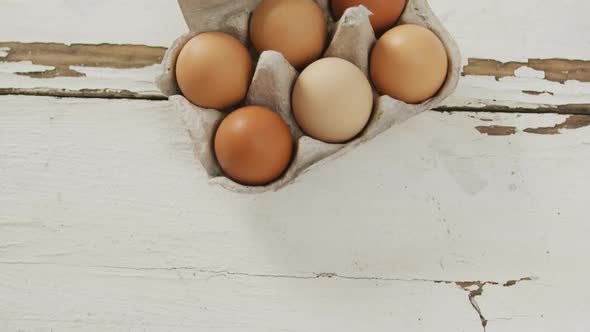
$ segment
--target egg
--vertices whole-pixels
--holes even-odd
[[[322,10],[314,0],[263,0],[254,11],[250,23],[250,36],[252,44],[258,53],[269,50],[278,51],[296,68],[300,69],[318,59],[322,54],[327,42],[327,22]]]
[[[258,106],[247,106],[230,113],[221,123],[216,132],[214,140],[214,151],[218,162],[225,174],[230,178],[244,185],[258,186],[267,184],[280,177],[290,164],[293,147],[293,142],[288,125],[278,114],[267,108]]]
[[[379,34],[394,26],[402,14],[406,4],[406,0],[332,0],[331,3],[332,11],[336,19],[339,20],[347,8],[363,5],[370,10],[373,14],[370,18],[370,21],[376,33]]]
[[[180,52],[176,64],[176,77],[178,85],[182,93],[190,102],[201,107],[222,110],[238,104],[246,96],[253,73],[253,61],[246,47],[238,40],[228,34],[217,32],[208,32],[197,35],[187,42]]]
[[[372,51],[370,62],[370,69],[372,81],[381,94],[388,95],[403,102],[415,104],[423,102],[436,95],[446,80],[448,68],[448,57],[443,43],[433,32],[422,26],[408,24],[398,26],[385,33],[378,41]]]
[[[308,135],[316,139],[330,143],[343,143],[350,140],[356,136],[363,130],[371,116],[373,104],[372,87],[362,71],[353,64],[340,58],[324,58],[313,63],[304,70],[296,81],[293,89],[292,98],[293,113],[300,128]]]

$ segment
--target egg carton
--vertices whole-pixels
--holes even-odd
[[[213,152],[213,139],[217,128],[227,113],[217,110],[198,107],[183,97],[176,82],[175,71],[176,60],[183,46],[194,36],[201,33],[215,31],[225,32],[237,38],[249,47],[253,56],[257,56],[248,43],[249,20],[252,12],[261,0],[179,0],[179,4],[191,32],[179,37],[168,50],[163,60],[163,72],[157,79],[158,86],[180,113],[192,140],[196,156],[210,177],[210,183],[220,185],[228,190],[240,193],[259,193],[278,190],[290,184],[306,171],[339,157],[358,146],[371,140],[388,129],[438,105],[455,91],[460,75],[461,57],[457,44],[432,11],[426,0],[409,0],[398,24],[415,24],[423,26],[434,32],[444,44],[449,58],[449,67],[446,82],[437,95],[421,104],[408,104],[386,96],[376,96],[372,117],[363,132],[355,139],[345,144],[328,144],[306,136],[297,125],[291,110],[291,92],[298,73],[279,52],[265,51],[258,58],[254,75],[244,104],[264,106],[280,114],[289,126],[296,145],[292,163],[284,174],[274,182],[265,186],[244,186],[224,176]],[[362,6],[347,9],[342,18],[337,23],[332,19],[329,0],[316,0],[326,15],[331,39],[323,57],[338,57],[353,63],[369,77],[369,57],[376,38],[369,20],[371,12]]]

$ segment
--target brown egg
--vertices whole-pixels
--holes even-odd
[[[178,57],[176,65],[176,76],[179,87],[185,97],[194,104],[204,108],[210,108],[220,110],[233,106],[241,101],[247,93],[253,73],[253,62],[247,49],[239,40],[227,34],[219,32],[209,32],[200,34],[191,39],[182,49]]]
[[[254,186],[267,184],[280,177],[287,168],[290,162],[293,149],[293,142],[289,127],[279,115],[271,110],[264,107],[254,106],[247,106],[234,111],[223,120],[216,133],[214,144],[215,154],[220,165],[227,176],[241,184]]]
[[[388,95],[403,102],[417,104],[425,101],[431,98],[440,90],[446,79],[448,67],[448,58],[444,45],[436,35],[428,29],[421,26],[408,24],[398,26],[385,33],[377,42],[372,52],[370,62],[370,68],[372,80],[377,89],[381,94]]]
[[[314,0],[263,0],[255,10],[250,23],[250,37],[253,45],[258,53],[269,50],[279,51],[296,68],[301,69],[317,59],[322,55],[327,39],[327,21],[321,9]]]
[[[336,19],[339,20],[347,8],[363,5],[369,9],[373,14],[370,18],[371,23],[376,33],[379,34],[394,26],[403,12],[406,4],[406,0],[332,0],[331,3],[333,13]]]
[[[343,143],[357,136],[365,127],[372,113],[373,100],[372,87],[362,71],[353,64],[340,58],[323,58],[310,65],[301,73],[294,86],[292,97],[293,112],[297,122],[303,131],[308,135],[316,139],[330,143]]]

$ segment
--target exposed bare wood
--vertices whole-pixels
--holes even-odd
[[[572,115],[563,122],[549,127],[527,128],[521,131],[527,133],[545,135],[556,135],[561,134],[562,129],[578,129],[590,126],[590,116],[586,115]],[[481,126],[475,127],[479,132],[491,136],[507,136],[516,134],[518,131],[516,127],[510,126],[505,126],[491,125],[489,126]]]
[[[69,68],[73,66],[103,67],[112,68],[141,68],[160,63],[166,48],[140,45],[125,45],[103,44],[92,45],[88,44],[76,44],[68,45],[57,43],[34,43],[0,42],[0,47],[8,54],[0,59],[4,62],[12,62],[29,61],[33,64],[53,67],[55,69],[41,72],[24,72],[18,74],[36,78],[77,77],[86,75]]]
[[[586,127],[590,126],[590,116],[580,115],[574,115],[567,118],[564,122],[551,127],[528,128],[523,131],[525,132],[534,134],[551,135],[555,135],[560,134],[562,129],[577,129]]]
[[[501,126],[494,125],[490,126],[477,126],[476,128],[480,133],[485,134],[489,136],[507,136],[515,134],[517,131],[516,127],[508,126]]]
[[[550,81],[564,83],[569,80],[576,80],[582,82],[590,82],[590,61],[580,60],[558,59],[530,59],[526,62],[502,62],[490,59],[486,59],[470,58],[467,65],[463,68],[463,76],[475,75],[476,76],[493,76],[498,80],[504,77],[515,76],[515,71],[522,67],[528,67],[545,73],[545,78]]]

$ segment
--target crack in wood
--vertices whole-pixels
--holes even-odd
[[[476,281],[474,282],[457,282],[456,285],[468,292],[468,299],[470,303],[478,315],[484,332],[486,332],[486,328],[488,323],[488,321],[484,316],[480,307],[477,301],[476,302],[476,297],[483,295],[483,290],[484,286],[489,284],[492,285],[498,285],[498,282],[486,282]]]
[[[538,95],[547,94],[548,94],[552,96],[554,95],[554,93],[549,91],[542,91],[526,90],[521,91],[526,94],[538,96]]]
[[[45,97],[68,98],[85,98],[92,99],[96,98],[103,99],[127,99],[140,100],[163,101],[168,100],[167,97],[157,92],[151,93],[142,92],[142,93],[121,89],[83,89],[77,90],[65,89],[31,88],[27,89],[19,88],[0,88],[0,95],[17,95],[24,96]]]
[[[492,122],[495,121],[491,118],[485,117],[481,117],[473,115],[468,115],[468,117],[474,119],[479,120],[483,122]]]
[[[509,113],[514,114],[514,113],[537,114],[555,114],[578,115],[590,115],[590,104],[574,104],[552,105],[539,105],[536,107],[513,107],[501,105],[495,105],[491,104],[483,107],[467,106],[451,106],[453,107],[445,106],[441,106],[435,109],[436,111],[453,113],[454,112],[462,112],[477,113],[481,112],[502,113]],[[485,103],[485,100],[481,101]]]
[[[261,274],[255,273],[239,272],[227,270],[211,270],[195,267],[186,266],[168,267],[142,267],[108,266],[101,265],[93,266],[67,265],[63,264],[35,262],[13,261],[11,262],[0,262],[0,265],[46,265],[77,268],[90,268],[120,270],[136,271],[140,272],[159,271],[164,271],[177,273],[179,271],[187,271],[195,273],[209,274],[215,277],[225,277],[232,276],[260,278],[299,279],[305,280],[334,279],[358,281],[406,282],[417,282],[450,285],[458,287],[468,293],[468,299],[472,307],[476,311],[481,322],[482,327],[485,332],[489,321],[484,314],[476,299],[478,297],[483,295],[485,285],[492,285],[506,287],[513,287],[522,282],[538,280],[534,277],[524,277],[519,279],[509,280],[504,282],[494,281],[457,281],[426,279],[415,279],[393,278],[362,276],[347,276],[336,273],[329,272],[315,273],[308,275]]]
[[[487,330],[487,326],[490,321],[484,316],[483,312],[476,299],[478,297],[482,296],[486,285],[500,285],[504,287],[512,287],[522,282],[527,281],[532,281],[536,279],[529,277],[525,277],[517,280],[510,280],[503,283],[492,281],[472,281],[456,282],[455,284],[462,289],[468,292],[468,299],[473,308],[478,315],[484,332],[488,331]]]
[[[502,285],[508,283],[514,285],[522,281],[532,281],[537,279],[533,277],[528,277],[504,282],[492,281],[459,281],[413,278],[391,278],[371,276],[348,276],[330,272],[313,273],[308,275],[265,274],[259,274],[226,270],[211,270],[193,266],[150,267],[119,266],[101,265],[80,265],[24,261],[0,261],[0,265],[47,266],[55,266],[72,268],[91,269],[98,269],[138,271],[166,271],[170,272],[183,271],[189,271],[201,273],[226,275],[231,276],[259,277],[268,278],[316,279],[337,279],[356,280],[379,281],[406,282],[425,282],[439,284],[444,284],[457,286],[463,289],[469,288],[475,285],[485,284],[492,285]]]
[[[569,80],[575,80],[581,82],[590,82],[590,61],[580,60],[560,59],[556,58],[552,59],[530,59],[526,62],[501,62],[496,60],[490,59],[469,58],[467,65],[463,67],[462,76],[492,76],[499,80],[504,77],[515,77],[516,70],[522,67],[527,67],[535,70],[544,72],[546,80],[555,82],[564,83]]]
[[[72,89],[38,88],[0,88],[0,96],[5,95],[15,95],[64,98],[89,98],[112,99],[125,99],[161,101],[168,100],[168,97],[158,92],[135,92],[123,89],[80,89],[76,90]],[[590,115],[590,104],[570,104],[572,105],[545,106],[534,108],[511,107],[505,106],[489,105],[485,107],[455,107],[441,106],[431,110],[446,113],[459,113],[463,112],[474,113],[501,113],[548,114],[587,115]],[[482,121],[492,121],[494,119],[482,118]]]
[[[106,44],[73,44],[69,45],[58,43],[34,43],[0,42],[0,47],[6,55],[0,58],[1,62],[14,62],[29,61],[33,64],[54,67],[54,69],[40,72],[21,72],[16,74],[37,78],[74,77],[86,76],[84,74],[70,68],[70,66],[114,68],[118,69],[141,68],[161,63],[166,49],[162,47],[156,47],[140,45]]]

